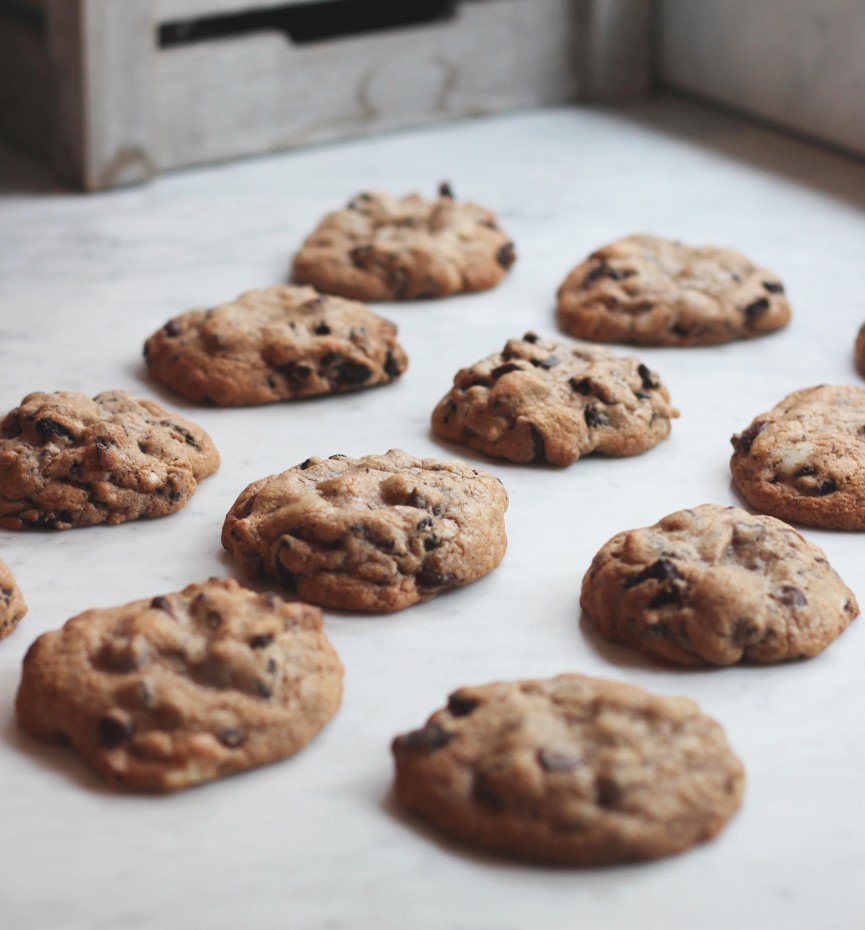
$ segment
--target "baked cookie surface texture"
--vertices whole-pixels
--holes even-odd
[[[27,607],[19,587],[11,571],[5,563],[0,559],[0,639],[10,635],[14,630],[27,611]]]
[[[343,455],[309,459],[297,467],[250,484],[234,503],[223,524],[222,543],[250,576],[268,575],[307,602],[350,611],[387,612],[397,610],[480,578],[501,563],[506,547],[504,516],[509,497],[499,479],[459,462],[415,458],[399,449],[355,459]]]
[[[110,524],[166,515],[182,508],[194,492],[198,482],[218,469],[219,455],[209,436],[199,426],[147,399],[137,399],[120,390],[104,392],[91,399],[83,394],[69,391],[30,394],[0,422],[0,526],[9,529],[61,529],[105,523]]]
[[[106,609],[89,610],[69,620],[61,629],[39,637],[26,655],[17,700],[18,723],[33,736],[46,741],[66,740],[88,765],[119,786],[132,789],[166,791],[180,789],[289,756],[305,745],[332,717],[341,701],[342,665],[322,629],[321,611],[308,605],[286,602],[276,594],[255,594],[231,580],[212,579],[177,592]]]
[[[658,696],[628,684],[569,674],[544,680],[505,682],[462,688],[450,695],[447,706],[432,715],[424,727],[395,738],[392,748],[396,766],[395,794],[400,802],[451,837],[470,845],[531,860],[566,865],[595,865],[653,858],[682,851],[717,834],[740,804],[744,783],[744,767],[728,746],[722,727],[687,698]]]
[[[563,467],[592,452],[613,456],[635,455],[646,451],[668,436],[672,419],[680,415],[669,403],[669,392],[654,373],[634,357],[617,357],[600,347],[541,339],[532,332],[519,339],[509,340],[502,351],[456,373],[452,390],[439,402],[432,415],[433,430],[443,438],[458,442],[489,455],[521,463],[540,462]]]
[[[582,582],[581,606],[605,638],[634,648],[651,657],[685,665],[729,665],[742,660],[766,663],[813,656],[828,646],[859,613],[855,596],[827,562],[825,554],[791,527],[769,516],[753,516],[740,508],[707,504],[669,515],[653,526],[617,534],[599,550]]]
[[[471,202],[457,202],[447,185],[442,185],[438,198],[428,201],[415,194],[400,198],[384,193],[361,193],[344,209],[327,215],[307,239],[293,261],[293,282],[312,285],[321,291],[359,300],[394,301],[441,297],[488,289],[499,283],[516,259],[513,243],[498,226],[493,213]]]
[[[349,391],[389,382],[402,374],[407,366],[407,356],[396,339],[396,327],[357,302],[319,294],[309,287],[280,286],[247,292],[233,302],[207,310],[193,310],[172,319],[145,342],[144,356],[153,377],[193,402],[210,402],[221,406],[262,404],[317,395]]]
[[[572,270],[558,290],[557,320],[563,330],[573,336],[595,340],[667,346],[689,346],[708,345],[765,334],[787,325],[791,312],[782,284],[774,273],[754,265],[748,258],[734,250],[716,247],[693,247],[652,235],[635,235],[605,246]]]
[[[760,511],[785,520],[830,529],[865,530],[865,387],[820,385],[793,392],[768,412],[757,416],[747,428],[731,438],[734,450],[731,460],[731,470],[735,485],[749,505]]]

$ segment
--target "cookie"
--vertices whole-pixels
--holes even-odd
[[[854,359],[858,372],[865,377],[865,325],[864,323],[857,333],[854,349]]]
[[[0,639],[11,634],[27,611],[27,607],[13,574],[5,563],[0,559]]]
[[[498,478],[457,461],[418,459],[398,449],[354,459],[341,455],[310,459],[282,473],[252,483],[241,494],[225,518],[221,541],[250,577],[266,575],[277,579],[286,590],[295,591],[303,601],[348,611],[383,612],[396,611],[482,577],[501,563],[506,547],[504,516],[509,497]]]
[[[865,530],[865,387],[820,385],[793,392],[768,412],[760,415],[742,432],[732,437],[734,451],[731,461],[732,480],[747,503],[757,510],[785,520],[831,529]]]
[[[451,837],[469,845],[530,860],[566,865],[596,865],[653,858],[680,852],[717,834],[740,804],[744,782],[743,766],[727,745],[722,727],[687,698],[657,696],[632,685],[569,674],[543,680],[508,682],[461,688],[449,696],[447,707],[434,713],[423,728],[395,738],[392,748],[396,766],[395,795],[400,802]]]
[[[563,467],[592,452],[613,456],[633,455],[647,451],[669,435],[671,419],[680,415],[669,403],[669,393],[654,373],[634,357],[616,357],[604,349],[586,344],[565,344],[528,333],[521,339],[509,340],[502,351],[456,373],[452,390],[439,402],[432,415],[433,430],[443,438],[458,442],[489,455],[521,463],[541,462]]]
[[[363,193],[354,198],[345,209],[327,215],[298,251],[293,264],[293,280],[299,284],[310,284],[324,292],[358,300],[397,301],[439,297],[488,289],[498,284],[516,259],[514,244],[498,226],[493,213],[471,202],[458,203],[447,185],[441,185],[439,196],[431,201],[414,194],[399,199],[386,193]]]
[[[281,286],[247,292],[233,302],[207,310],[193,310],[171,320],[145,342],[144,356],[153,378],[190,400],[225,406],[261,404],[316,395],[343,392],[385,383],[399,377],[407,369],[407,356],[396,340],[396,327],[359,303],[318,294],[313,288]]]
[[[753,337],[777,330],[790,322],[790,308],[782,284],[773,272],[756,266],[745,256],[730,249],[714,247],[692,247],[651,235],[635,235],[603,247],[571,271],[558,290],[557,320],[563,330],[573,336],[595,340],[667,346],[699,346]]]
[[[286,602],[275,594],[255,594],[232,581],[212,579],[177,592],[106,609],[89,610],[69,620],[62,629],[39,636],[26,655],[16,704],[19,724],[39,740],[68,742],[87,764],[115,784],[130,789],[165,791],[181,789],[289,756],[307,744],[332,717],[341,701],[343,667],[322,629],[321,611],[308,605]]]
[[[0,526],[9,529],[60,529],[106,523],[111,525],[137,519],[162,516],[181,509],[196,489],[198,481],[216,471],[220,458],[209,436],[195,424],[147,399],[135,399],[122,390],[104,392],[91,399],[83,394],[69,391],[30,394],[0,422]]]
[[[741,661],[768,663],[813,656],[825,649],[859,613],[855,596],[831,567],[822,551],[789,526],[769,516],[753,516],[739,508],[707,504],[669,515],[653,526],[619,533],[600,548],[582,582],[581,607],[606,639],[629,646],[651,657],[685,665],[728,665]]]

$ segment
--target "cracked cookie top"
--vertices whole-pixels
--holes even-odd
[[[27,607],[17,583],[11,571],[5,563],[0,559],[0,639],[11,634],[27,611]]]
[[[734,450],[731,460],[731,470],[735,485],[746,501],[757,510],[786,520],[829,529],[865,530],[865,387],[821,385],[793,392],[768,412],[757,416],[747,428],[731,438]]]
[[[599,550],[582,582],[581,606],[605,638],[633,647],[646,655],[685,665],[728,665],[741,661],[767,663],[813,656],[827,647],[859,613],[855,596],[827,562],[824,552],[788,525],[771,517],[750,514],[739,508],[707,504],[669,515],[653,526],[619,533]]]
[[[69,742],[86,763],[120,787],[166,791],[180,789],[291,755],[305,745],[331,719],[341,700],[343,666],[322,629],[321,611],[306,604],[288,603],[276,594],[255,594],[232,580],[210,580],[179,591],[111,608],[89,610],[69,620],[61,629],[40,636],[26,654],[17,701],[17,716],[22,727],[38,739]]]
[[[647,451],[669,435],[671,420],[680,414],[669,402],[669,393],[658,377],[635,357],[618,357],[599,347],[541,339],[531,332],[521,339],[509,340],[502,351],[456,373],[452,390],[439,402],[432,415],[433,430],[439,435],[493,456],[524,463],[537,461],[563,467],[592,452],[614,456],[633,455]]]
[[[754,265],[747,257],[731,249],[712,247],[694,247],[646,234],[626,238],[601,248],[570,272],[558,291],[557,319],[561,328],[572,336],[602,341],[671,346],[708,345],[765,334],[787,325],[791,312],[782,284],[774,273]]]
[[[448,835],[467,844],[531,860],[566,865],[595,865],[651,858],[677,853],[715,835],[739,806],[744,786],[743,765],[729,748],[722,727],[686,698],[657,696],[632,685],[569,674],[548,679],[496,683],[460,689],[450,695],[447,706],[432,715],[424,727],[395,738],[392,746],[396,767],[395,793],[399,801]]]
[[[415,458],[399,449],[355,459],[343,455],[309,459],[292,469],[250,484],[234,503],[223,524],[222,543],[250,576],[268,575],[305,601],[348,611],[387,612],[397,610],[477,579],[499,565],[506,548],[504,517],[509,497],[499,479],[459,462]]]
[[[209,436],[195,424],[149,400],[133,398],[123,390],[103,392],[92,399],[78,392],[34,393],[29,395],[0,422],[0,526],[15,530],[30,528],[59,529],[105,523],[112,524],[172,513],[182,508],[197,487],[197,482],[217,470],[220,458]]]
[[[355,197],[345,209],[327,215],[298,251],[293,264],[293,280],[299,284],[310,284],[324,292],[360,300],[393,301],[443,297],[454,294],[488,289],[499,283],[516,259],[513,243],[498,226],[493,213],[471,202],[458,202],[446,183],[435,200],[426,200],[414,193],[400,199],[385,193],[363,193]]]
[[[320,294],[310,287],[279,286],[246,292],[234,301],[211,309],[190,311],[169,321],[146,341],[143,354],[153,377],[193,402],[208,402],[222,406],[269,403],[282,400],[349,391],[386,383],[402,375],[409,361],[396,339],[396,327],[359,303]]]

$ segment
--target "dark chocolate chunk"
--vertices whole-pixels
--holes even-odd
[[[181,325],[175,320],[171,320],[164,325],[163,330],[168,337],[175,337],[179,335],[181,331]]]
[[[313,331],[315,335],[323,336],[331,334],[331,329],[326,323],[322,321],[315,327]]]
[[[97,737],[101,746],[108,748],[117,747],[131,740],[135,732],[134,723],[130,720],[112,715],[107,715],[100,718],[97,722]]]
[[[453,190],[451,186],[448,182],[442,182],[439,186],[439,196],[442,198],[454,199],[454,195]]]
[[[505,269],[509,269],[516,259],[516,255],[513,242],[508,242],[499,249],[496,255],[496,261]]]
[[[279,581],[284,589],[291,592],[295,592],[297,588],[297,583],[299,579],[299,575],[289,570],[284,564],[278,553],[275,561],[276,573]]]
[[[596,405],[590,404],[585,408],[584,415],[585,422],[589,428],[609,427],[611,423],[609,416],[604,412],[598,409]]]
[[[750,320],[755,318],[769,309],[769,299],[762,297],[744,307],[742,311],[749,320]]]
[[[577,393],[584,396],[587,396],[592,393],[592,386],[591,382],[588,378],[576,379],[575,377],[571,377],[568,382],[570,387]]]
[[[523,335],[523,341],[527,342],[531,344],[535,344],[538,342],[540,337],[535,333],[530,331]]]
[[[825,496],[837,492],[838,488],[837,482],[833,478],[829,478],[824,481],[815,488],[816,493],[821,496]]]
[[[368,380],[372,373],[370,368],[364,364],[352,362],[343,362],[335,367],[339,380],[347,384],[360,384]]]
[[[626,590],[650,580],[660,582],[680,580],[681,576],[671,561],[665,558],[660,558],[646,568],[639,572],[626,577],[623,581],[623,586]]]
[[[491,375],[492,379],[496,380],[508,373],[521,370],[521,366],[513,362],[507,362],[492,370]]]
[[[416,530],[420,531],[428,528],[432,527],[434,520],[430,517],[425,517],[416,524]]]
[[[653,374],[646,365],[641,363],[637,370],[643,386],[646,390],[650,390],[657,389],[660,385]]]
[[[444,573],[440,573],[430,569],[424,568],[416,574],[416,583],[418,587],[433,589],[434,588],[439,589],[454,586],[457,580],[456,575],[450,572]]]
[[[252,513],[257,496],[257,494],[251,494],[245,503],[242,512],[242,517],[248,517]]]
[[[240,729],[234,728],[226,728],[219,732],[219,739],[222,744],[229,748],[235,748],[241,745],[244,739],[244,734]]]
[[[456,692],[450,695],[448,699],[448,709],[451,714],[456,717],[461,717],[466,716],[473,712],[478,705],[477,701],[463,696]]]
[[[168,614],[176,620],[176,616],[167,598],[163,596],[156,596],[151,601],[150,608],[160,610]]]
[[[373,251],[373,247],[370,245],[361,245],[355,247],[350,250],[349,257],[355,267],[363,268]]]
[[[753,442],[762,431],[769,425],[767,421],[756,421],[743,432],[730,438],[736,454],[747,454],[750,450]]]
[[[795,473],[794,477],[807,477],[815,475],[817,473],[817,469],[813,466],[804,466]]]
[[[553,355],[549,355],[543,359],[532,359],[531,363],[534,367],[538,367],[547,370],[558,365],[559,361],[557,357]]]
[[[607,808],[616,806],[621,799],[623,794],[621,787],[612,776],[602,774],[598,776],[595,782],[595,788],[597,801],[600,806]]]
[[[388,350],[386,356],[384,364],[384,372],[391,378],[395,378],[401,375],[401,369],[391,350]]]
[[[271,634],[259,634],[252,637],[249,641],[250,648],[257,649],[265,648],[271,644],[274,640],[274,636]]]
[[[72,432],[52,418],[46,417],[36,421],[35,426],[37,432],[42,440],[45,441],[55,438],[60,438],[68,440],[74,440],[74,436]]]
[[[395,748],[399,750],[428,750],[432,751],[442,748],[447,745],[454,739],[456,735],[431,722],[422,728],[397,737],[395,741]]]
[[[650,609],[656,609],[671,604],[676,604],[681,602],[681,591],[674,586],[669,588],[663,588],[648,602],[647,607]],[[654,624],[654,628],[650,627],[651,631],[659,634],[668,632],[661,624]]]
[[[266,682],[258,679],[255,683],[255,689],[257,694],[261,697],[267,699],[272,698],[273,691],[272,686]]]
[[[193,434],[188,429],[173,422],[166,422],[163,424],[168,426],[182,437],[185,443],[196,449],[200,448]]]
[[[803,591],[799,588],[793,585],[785,584],[779,589],[779,598],[783,604],[793,607],[798,606],[805,606],[807,603],[807,599]]]
[[[773,294],[779,294],[784,293],[784,287],[782,283],[770,281],[764,281],[763,286],[766,291]]]
[[[585,277],[583,282],[584,286],[593,283],[602,277],[607,273],[608,267],[604,261],[600,261],[589,270]]]
[[[289,380],[293,384],[297,386],[303,385],[307,380],[312,372],[312,369],[307,365],[295,362],[291,362],[280,366],[276,369]]]
[[[534,453],[532,461],[544,461],[545,457],[546,445],[544,436],[541,430],[533,423],[529,423],[529,427],[534,449]]]

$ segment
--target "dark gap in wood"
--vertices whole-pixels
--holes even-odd
[[[43,10],[18,0],[0,0],[0,17],[10,20],[25,28],[29,29],[42,39],[46,35],[46,18]]]

